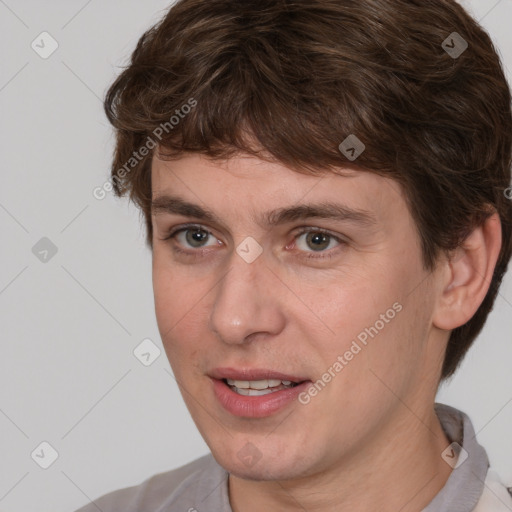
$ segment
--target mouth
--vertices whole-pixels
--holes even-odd
[[[244,380],[222,379],[225,384],[229,386],[231,390],[240,395],[247,396],[261,396],[277,392],[286,389],[290,389],[300,384],[302,382],[296,382],[288,380],[274,379],[252,380],[253,381]]]
[[[230,414],[241,417],[263,418],[278,412],[296,401],[299,395],[311,384],[311,380],[303,377],[289,375],[269,370],[223,368],[215,370],[209,375],[212,380],[214,393],[220,405]]]

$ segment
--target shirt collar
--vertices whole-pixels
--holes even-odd
[[[455,466],[450,475],[445,485],[422,512],[471,512],[477,504],[484,490],[484,483],[489,466],[489,461],[485,450],[477,443],[474,429],[470,419],[466,414],[447,405],[436,403],[435,410],[445,434],[451,443],[457,443],[459,447],[452,445],[454,451],[462,461],[467,453],[467,458],[459,465],[453,463],[453,453],[449,451],[443,452],[446,460]],[[203,473],[204,483],[194,497],[198,510],[204,509],[232,512],[229,502],[228,479],[228,473],[211,457]]]
[[[445,485],[429,504],[422,512],[471,512],[477,504],[484,490],[484,483],[489,466],[489,460],[484,449],[476,440],[476,435],[470,419],[466,414],[452,407],[443,404],[435,403],[435,410],[444,431],[451,443],[457,443],[443,452],[445,460],[455,467],[452,471]],[[458,459],[451,462],[452,450],[458,455]]]

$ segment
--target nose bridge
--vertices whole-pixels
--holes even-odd
[[[259,256],[253,261],[233,250],[227,272],[218,284],[210,318],[210,327],[225,343],[238,344],[243,343],[250,334],[257,332],[275,333],[282,329],[283,323],[283,317],[278,298],[272,293],[272,289],[276,289],[277,283],[269,287],[269,279],[277,280],[266,266],[263,256]],[[239,252],[247,248],[242,241],[238,248]]]

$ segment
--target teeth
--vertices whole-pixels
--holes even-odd
[[[248,389],[250,386],[250,382],[248,381],[239,381],[235,380],[230,382],[228,379],[228,383],[231,385],[235,385],[234,386],[240,389]]]
[[[226,379],[228,385],[232,387],[233,390],[239,394],[246,396],[259,396],[278,391],[286,387],[291,387],[292,381],[276,379],[267,379],[255,381],[241,381],[229,379]]]
[[[231,386],[234,386],[240,389],[250,389],[248,388],[259,390],[265,389],[271,387],[276,387],[282,384],[286,385],[290,385],[292,381],[282,381],[278,379],[268,379],[256,381],[243,381],[227,379],[227,383]]]
[[[257,390],[263,390],[269,388],[278,386],[281,384],[281,380],[271,379],[267,380],[253,381],[249,381],[250,385],[249,387],[252,389]]]
[[[275,392],[273,390],[269,388],[261,390],[251,389],[235,388],[235,392],[236,392],[241,395],[248,396],[261,396]]]

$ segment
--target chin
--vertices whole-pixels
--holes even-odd
[[[261,462],[253,467],[250,468],[236,461],[231,460],[231,467],[225,467],[229,473],[237,477],[245,480],[260,481],[285,481],[300,478],[306,476],[292,463],[288,464],[281,462],[278,464],[272,464]]]
[[[281,453],[273,447],[266,445],[264,453],[256,448],[255,443],[250,442],[242,443],[240,449],[234,449],[235,443],[227,449],[223,450],[212,450],[212,454],[220,465],[230,473],[239,478],[247,480],[261,481],[288,480],[304,477],[313,472],[303,454],[297,454],[293,455],[290,450]]]

